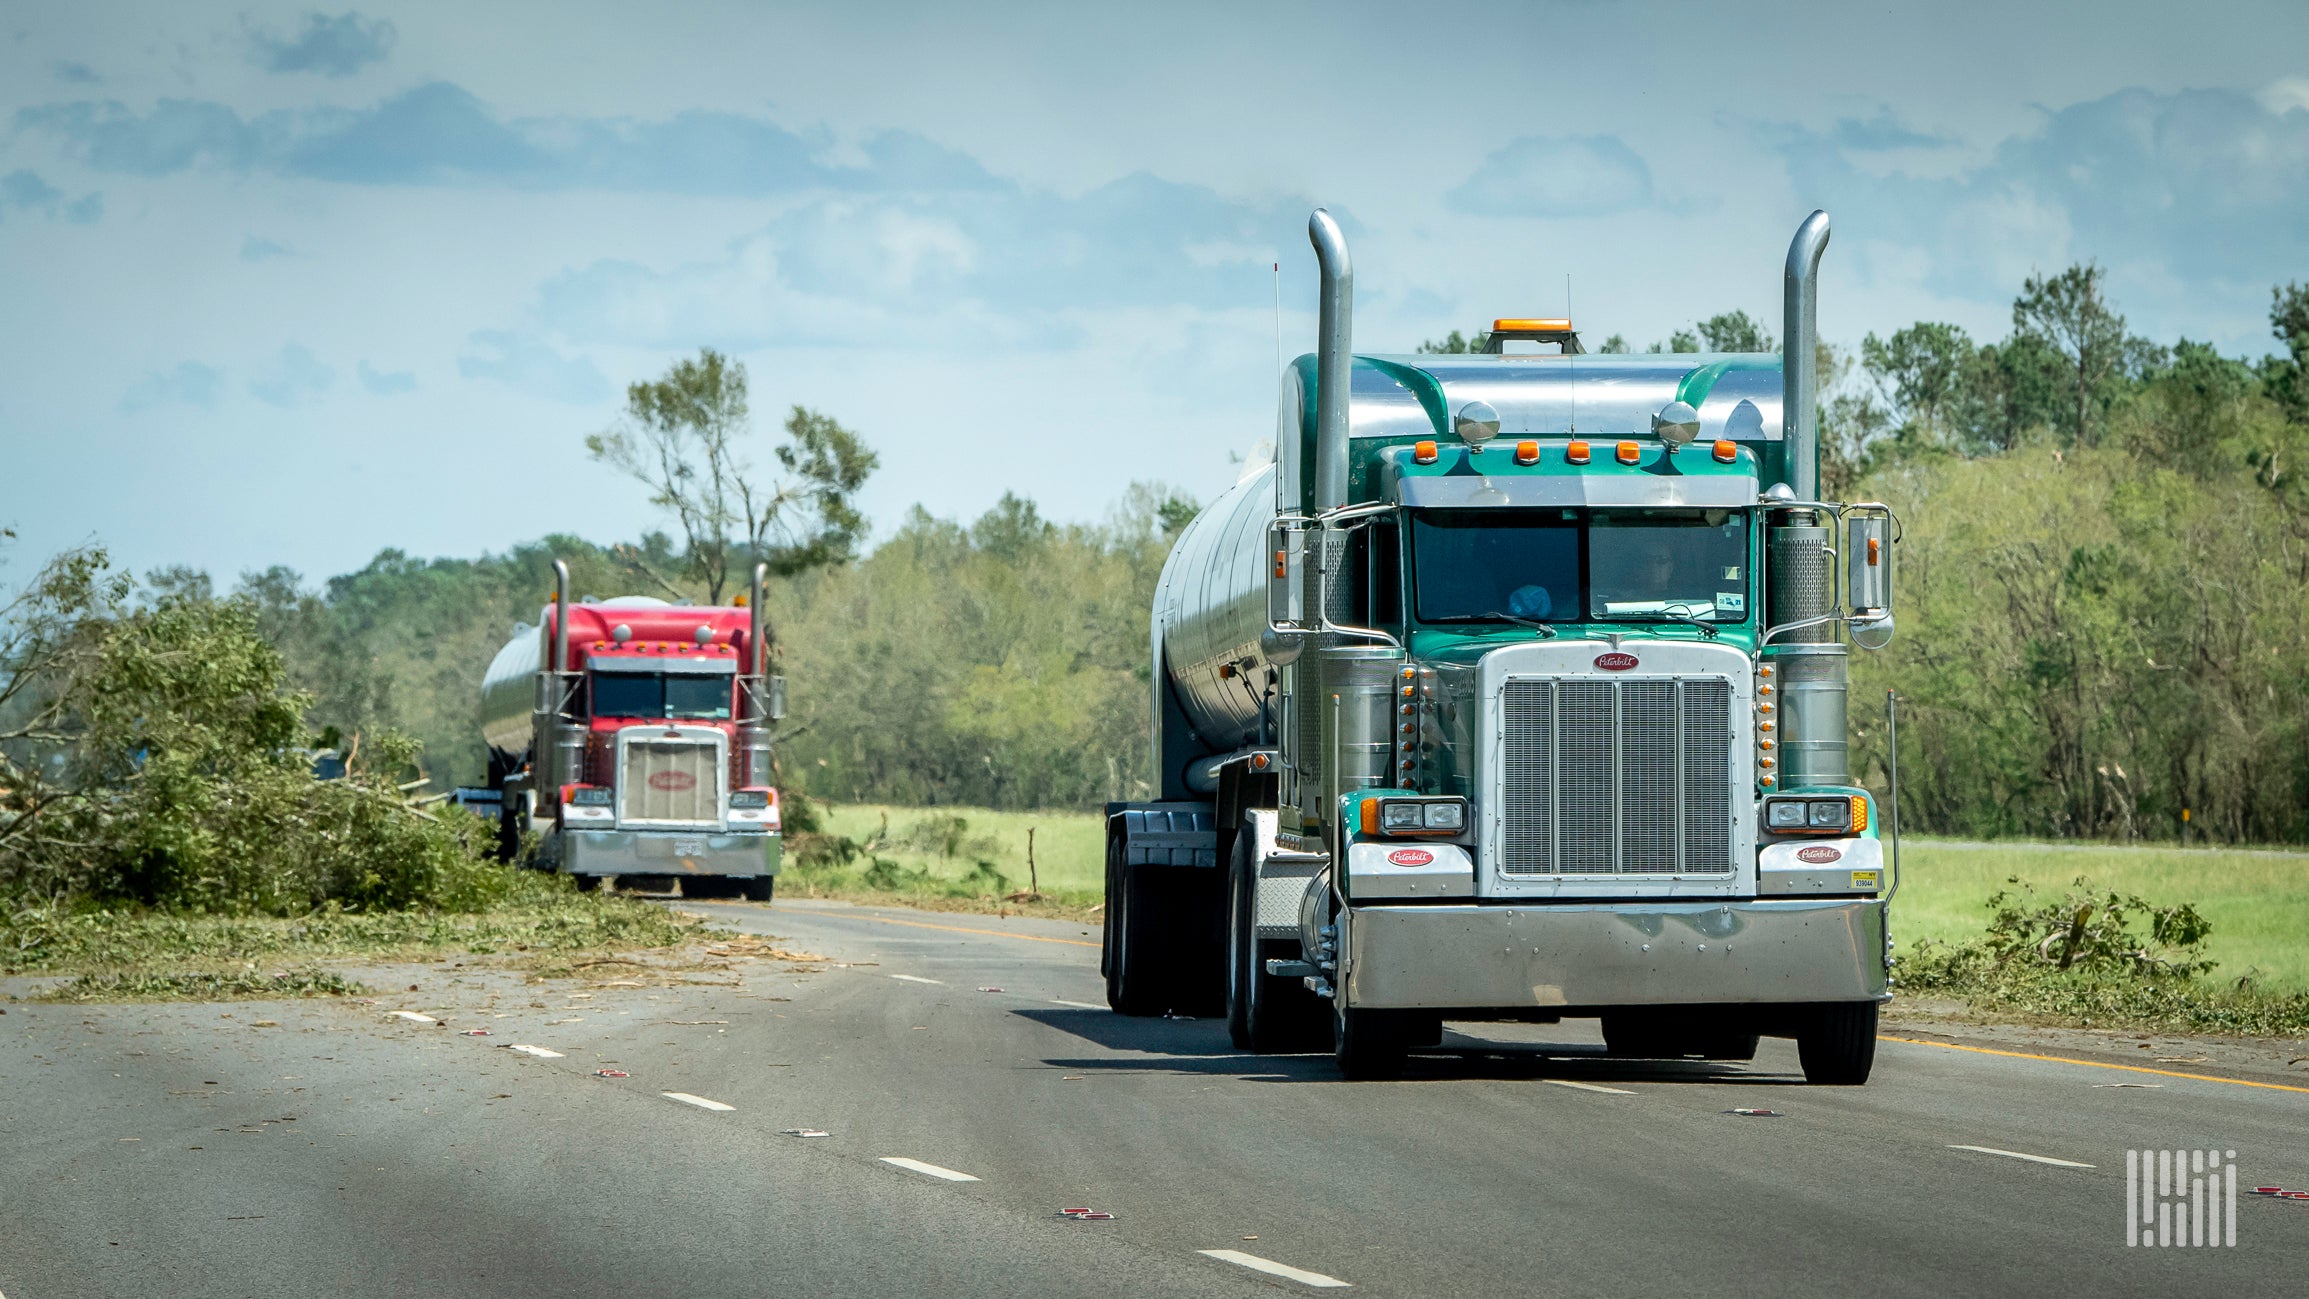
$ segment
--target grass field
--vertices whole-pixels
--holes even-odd
[[[1977,845],[1910,838],[1903,841],[1902,864],[1907,876],[1894,905],[1893,932],[1904,949],[1920,938],[1953,941],[1980,936],[1988,917],[1985,901],[2015,876],[2034,886],[2040,896],[2059,897],[2082,875],[2098,890],[2137,894],[2155,903],[2190,903],[2213,924],[2205,951],[2219,963],[2211,978],[2222,983],[2250,974],[2268,992],[2309,992],[2309,854],[2074,844],[1998,843]]]
[[[1985,901],[2016,875],[2050,897],[2064,893],[2080,874],[2098,889],[2134,893],[2158,903],[2190,902],[2214,924],[2207,946],[2220,981],[2251,974],[2270,992],[2309,991],[2309,855],[2087,844],[1994,843],[1978,845],[1910,837],[1903,842],[1904,881],[1894,909],[1894,933],[1904,950],[1922,937],[1949,942],[1980,936],[1988,917]],[[1025,813],[966,808],[935,809],[845,805],[826,807],[830,832],[858,841],[907,870],[958,883],[985,860],[1017,891],[1027,888],[1026,833],[1034,828],[1037,872],[1043,892],[1075,906],[1095,905],[1103,888],[1103,837],[1096,813],[1055,811]],[[957,833],[943,817],[964,822]]]

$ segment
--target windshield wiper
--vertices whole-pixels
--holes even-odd
[[[1656,614],[1644,615],[1648,619],[1658,619],[1682,623],[1694,626],[1701,630],[1708,639],[1716,639],[1720,634],[1720,629],[1713,624],[1687,615],[1662,611]]]
[[[1437,623],[1467,623],[1494,620],[1508,622],[1537,631],[1547,638],[1555,638],[1558,634],[1555,628],[1537,621],[1497,611],[1487,613],[1449,616],[1428,620]]]

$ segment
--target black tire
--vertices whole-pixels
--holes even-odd
[[[494,854],[497,860],[508,865],[515,863],[519,857],[522,840],[522,818],[521,795],[512,791],[504,791],[502,798]]]
[[[1355,1009],[1334,1005],[1334,1055],[1341,1074],[1350,1081],[1389,1080],[1401,1077],[1406,1063],[1414,1026],[1403,1011]]]
[[[589,874],[572,876],[578,891],[590,893],[598,891],[607,877]]]
[[[1132,871],[1122,858],[1121,840],[1110,838],[1106,911],[1108,921],[1104,960],[1110,1009],[1121,1015],[1157,1016],[1169,1011],[1175,972],[1163,946],[1157,896],[1146,871]]]
[[[712,876],[685,876],[680,879],[681,894],[686,899],[716,899],[732,897],[738,892],[738,881],[726,877]]]
[[[768,903],[773,901],[775,881],[775,876],[758,876],[744,881],[742,892],[745,899],[751,902]]]
[[[1697,1043],[1696,1053],[1709,1060],[1726,1061],[1753,1061],[1759,1047],[1760,1037],[1758,1033],[1717,1030],[1703,1035]]]
[[[1875,1002],[1830,1004],[1815,1008],[1796,1036],[1800,1060],[1807,1083],[1816,1085],[1863,1086],[1870,1076],[1876,1048],[1879,1008]]]
[[[1247,829],[1237,834],[1228,870],[1228,1023],[1230,1038],[1238,1049],[1259,1055],[1321,1050],[1328,1047],[1329,1009],[1297,979],[1266,974],[1265,960],[1297,958],[1295,942],[1259,940],[1256,933],[1256,877],[1250,855],[1255,836]]]

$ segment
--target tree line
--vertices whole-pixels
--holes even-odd
[[[2004,338],[1980,342],[1952,324],[1927,322],[1822,353],[1822,477],[1835,496],[1886,501],[1900,514],[1898,637],[1887,651],[1854,654],[1855,770],[1878,789],[1885,782],[1884,693],[1900,691],[1905,824],[1941,833],[2300,842],[2309,838],[2308,498],[2297,468],[2309,453],[2309,286],[2278,287],[2269,313],[2279,352],[2249,360],[2185,338],[2157,345],[2131,332],[2089,263],[2025,282]],[[479,781],[484,765],[474,719],[480,672],[517,623],[532,623],[551,590],[551,559],[568,559],[579,594],[727,599],[758,558],[776,570],[767,609],[794,702],[778,750],[786,785],[832,800],[1002,807],[1082,807],[1143,792],[1147,775],[1148,607],[1163,557],[1195,503],[1161,485],[1128,485],[1100,524],[1056,524],[1015,495],[973,520],[941,519],[917,508],[870,548],[853,497],[875,466],[863,437],[823,414],[795,408],[757,478],[741,367],[709,352],[629,391],[627,422],[590,442],[597,458],[643,482],[680,530],[613,546],[561,535],[477,559],[418,559],[395,550],[314,590],[284,568],[248,575],[225,597],[197,572],[153,573],[147,587],[174,600],[234,601],[279,651],[320,739],[399,730],[419,739],[432,789]],[[1771,351],[1777,343],[1757,320],[1733,311],[1682,328],[1651,350]],[[1470,350],[1483,340],[1454,334],[1421,350]]]

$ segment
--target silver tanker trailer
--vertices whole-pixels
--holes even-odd
[[[1762,1034],[1794,1036],[1809,1081],[1858,1085],[1868,1078],[1888,977],[1887,878],[1876,799],[1848,771],[1845,640],[1875,649],[1890,640],[1891,511],[1817,499],[1814,279],[1829,233],[1825,212],[1803,222],[1785,261],[1786,355],[1585,354],[1568,320],[1500,320],[1483,354],[1360,356],[1350,352],[1351,271],[1339,227],[1319,210],[1309,225],[1322,270],[1318,351],[1284,370],[1275,461],[1248,474],[1184,530],[1159,580],[1151,627],[1156,802],[1109,805],[1103,970],[1118,1013],[1226,1012],[1235,1042],[1246,1051],[1332,1050],[1348,1077],[1391,1076],[1448,1021],[1597,1019],[1614,1055],[1750,1059]]]

